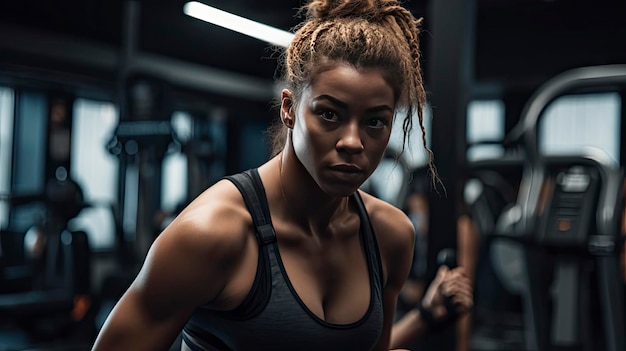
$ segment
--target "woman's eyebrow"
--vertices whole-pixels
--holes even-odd
[[[314,98],[313,101],[321,101],[325,100],[342,109],[348,109],[348,104],[332,96],[326,94],[322,94]]]
[[[328,101],[339,108],[344,109],[348,109],[348,104],[334,97],[327,94],[323,94],[313,98],[313,101],[320,101],[324,100]],[[371,107],[367,109],[368,112],[372,112],[387,111],[392,112],[395,110],[391,106],[384,104],[377,106]]]

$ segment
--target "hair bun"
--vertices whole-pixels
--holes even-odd
[[[317,19],[350,18],[359,17],[368,19],[372,21],[378,21],[401,5],[397,0],[313,0],[304,6],[302,10],[306,11],[306,19],[310,20]]]

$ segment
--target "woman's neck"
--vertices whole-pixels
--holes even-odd
[[[288,147],[267,164],[275,176],[271,179],[277,179],[275,187],[268,196],[271,206],[277,215],[300,226],[307,227],[314,231],[325,228],[335,219],[346,213],[348,209],[348,197],[332,197],[323,192],[296,156],[294,151]]]

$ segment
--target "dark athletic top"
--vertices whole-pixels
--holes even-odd
[[[360,235],[364,245],[370,283],[370,305],[363,317],[354,323],[346,324],[336,324],[325,322],[310,311],[299,297],[290,282],[282,262],[270,216],[264,188],[255,168],[226,178],[233,182],[241,192],[256,227],[259,244],[259,258],[256,275],[252,288],[240,306],[231,311],[215,311],[202,306],[197,308],[183,330],[183,344],[193,351],[218,350],[258,350],[321,351],[372,350],[377,343],[383,329],[382,275],[381,263],[377,244],[370,221],[358,192],[350,197],[357,205],[361,223]]]

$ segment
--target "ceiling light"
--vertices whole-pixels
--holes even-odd
[[[196,1],[191,1],[184,5],[183,10],[185,14],[198,19],[241,33],[278,46],[287,47],[294,37],[293,33],[279,29],[229,13]]]

